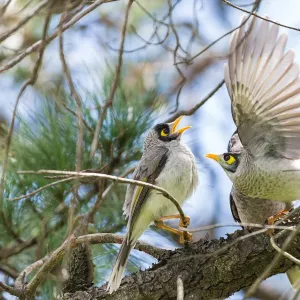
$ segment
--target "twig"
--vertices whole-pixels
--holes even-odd
[[[1,10],[1,17],[3,17],[6,11],[12,0],[8,0],[5,4],[5,5],[1,7],[0,12]]]
[[[25,292],[27,296],[33,296],[35,292],[38,287],[44,280],[46,276],[52,269],[64,256],[69,245],[73,248],[77,247],[83,243],[98,244],[107,243],[114,243],[121,244],[124,238],[123,236],[109,233],[99,233],[95,234],[82,235],[78,237],[72,236],[65,241],[62,245],[50,254],[41,259],[27,267],[21,272],[17,279],[15,283],[16,287],[23,286],[23,282],[26,276],[28,276],[32,271],[41,266],[41,267],[27,286]],[[148,244],[142,241],[138,241],[136,244],[134,249],[144,252],[158,259],[167,253],[168,251]]]
[[[218,228],[231,227],[239,227],[243,226],[244,227],[257,228],[261,228],[266,230],[267,231],[269,229],[279,230],[283,230],[296,231],[296,227],[294,226],[286,227],[288,226],[278,225],[265,225],[253,223],[224,223],[226,224],[220,223],[216,223],[218,224],[209,225],[196,228],[188,228],[190,229],[180,228],[180,229],[184,231],[193,232],[197,232],[206,231]]]
[[[177,300],[184,300],[184,288],[183,281],[180,275],[177,278]]]
[[[64,182],[74,180],[79,178],[77,177],[73,177],[67,176],[69,177],[56,181],[55,181],[44,186],[35,190],[32,192],[27,194],[12,198],[6,198],[7,201],[15,201],[23,199],[27,199],[40,192],[48,188]]]
[[[26,89],[29,85],[33,85],[36,81],[42,62],[43,57],[45,48],[45,42],[46,38],[51,17],[51,13],[48,13],[45,19],[45,23],[43,29],[43,33],[39,51],[39,56],[34,67],[31,77],[23,84],[18,94],[14,107],[12,118],[7,137],[6,136],[5,151],[3,161],[1,178],[0,185],[0,202],[3,201],[4,188],[6,172],[8,165],[9,150],[13,133],[15,120],[17,112],[18,105],[22,95]],[[1,208],[0,211],[0,216],[5,222],[5,216]],[[11,232],[12,228],[8,231]]]
[[[26,288],[26,295],[30,297],[33,297],[38,287],[44,280],[47,275],[52,269],[62,258],[65,252],[66,246],[67,248],[70,243],[71,245],[75,237],[73,236],[72,236],[66,240],[62,245],[53,252],[42,266],[38,271],[33,278],[29,283]]]
[[[205,47],[205,48],[195,55],[190,58],[190,59],[178,62],[177,64],[189,64],[196,58],[201,55],[214,45],[225,37],[229,35],[235,31],[240,28],[247,22],[251,15],[249,15],[245,20],[244,22],[243,22],[238,26],[224,34]],[[254,5],[252,11],[253,12],[257,9],[259,5],[261,0],[256,0]]]
[[[255,281],[248,290],[244,297],[244,299],[246,299],[252,295],[259,285],[264,279],[268,277],[268,276],[272,270],[280,261],[282,257],[282,251],[284,251],[285,251],[290,244],[295,238],[297,235],[299,231],[299,224],[297,227],[297,230],[293,231],[287,238],[283,244],[281,251],[281,252],[276,255],[272,262],[264,271]]]
[[[295,263],[295,264],[300,265],[300,260],[294,257],[294,256],[280,248],[281,247],[278,247],[274,240],[274,239],[273,235],[270,239],[271,244],[276,251],[281,254]]]
[[[9,286],[0,281],[0,292],[3,291],[5,291],[12,295],[16,296],[17,297],[21,296],[20,295],[20,294],[16,288]]]
[[[192,108],[188,110],[181,110],[166,120],[165,122],[169,122],[173,121],[177,118],[182,115],[188,116],[192,115],[203,105],[222,87],[225,81],[223,79],[208,95]]]
[[[230,6],[246,13],[250,15],[252,15],[258,18],[266,21],[280,26],[286,28],[297,31],[300,31],[300,28],[298,28],[286,25],[272,20],[261,16],[256,13],[253,11],[249,11],[228,1],[229,0],[222,0],[224,3]]]
[[[163,196],[171,201],[176,207],[180,215],[183,222],[184,222],[185,218],[185,216],[181,207],[178,202],[169,192],[162,188],[152,184],[146,182],[138,181],[136,180],[123,178],[111,175],[105,174],[94,173],[74,172],[70,171],[48,170],[40,170],[38,171],[19,171],[16,173],[21,174],[55,174],[70,175],[82,177],[95,177],[108,179],[118,183],[131,184],[135,185],[148,187],[152,189],[156,190],[162,193]]]
[[[112,188],[115,184],[116,183],[111,183],[105,190],[102,194],[100,198],[99,196],[97,200],[91,209],[88,214],[88,219],[91,220],[92,220],[95,214],[99,209],[102,202],[106,197]],[[134,171],[135,167],[134,167],[127,170],[119,176],[122,177],[126,177],[126,176]]]
[[[30,54],[35,51],[39,49],[44,40],[40,40],[33,44],[20,54],[10,60],[3,65],[0,69],[0,73],[11,68],[21,61]],[[86,15],[88,14],[99,6],[105,3],[108,3],[117,1],[119,0],[97,0],[92,4],[90,5],[84,10],[75,15],[72,19],[63,26],[62,31],[64,31],[70,28],[82,18]],[[57,37],[59,33],[59,29],[45,40],[45,44],[47,45]]]
[[[103,108],[99,119],[96,125],[96,127],[93,139],[91,146],[91,149],[90,158],[93,158],[96,152],[98,143],[99,135],[101,131],[102,127],[107,111],[110,106],[112,106],[114,96],[118,86],[120,78],[123,58],[123,55],[125,39],[127,30],[128,19],[131,6],[133,2],[133,0],[129,0],[128,3],[125,14],[125,17],[121,34],[121,40],[119,53],[117,66],[116,68],[115,75],[110,93],[106,102],[106,103]]]
[[[46,6],[49,2],[48,0],[44,0],[43,2],[39,3],[36,7],[31,10],[30,14],[29,14],[25,17],[17,24],[12,28],[8,30],[1,35],[0,36],[0,43],[9,37],[15,32],[28,22],[31,18],[35,17],[42,8]]]
[[[63,69],[63,71],[66,77],[69,87],[71,94],[75,101],[77,106],[77,113],[76,113],[78,124],[78,136],[76,146],[76,160],[75,169],[76,171],[80,171],[82,166],[83,146],[84,133],[83,120],[82,104],[79,96],[75,88],[71,75],[70,71],[65,58],[63,46],[63,40],[62,29],[63,23],[65,19],[65,13],[63,13],[61,17],[60,23],[59,26],[59,49],[60,59],[62,63]]]
[[[173,23],[172,16],[172,5],[171,0],[168,0],[169,8],[169,17],[170,25],[175,37],[176,43],[175,50],[174,48],[173,55],[173,64],[174,64],[177,71],[181,78],[179,85],[178,84],[179,87],[176,98],[176,100],[175,109],[170,113],[173,113],[177,111],[179,106],[179,101],[180,95],[184,86],[186,82],[186,78],[180,68],[177,64],[177,53],[179,49],[180,48],[181,48],[179,37],[175,27]]]

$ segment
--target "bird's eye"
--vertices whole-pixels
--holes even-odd
[[[226,154],[223,156],[224,161],[228,162],[226,163],[230,165],[234,163],[236,160],[232,155]]]
[[[162,136],[168,136],[169,132],[170,131],[166,128],[164,128],[163,130],[162,128],[161,135]]]

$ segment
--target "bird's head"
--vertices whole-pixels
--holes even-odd
[[[179,129],[177,129],[178,126],[180,121],[182,120],[183,116],[178,117],[174,122],[170,123],[160,123],[156,125],[151,129],[146,138],[144,144],[144,149],[146,149],[154,144],[168,144],[171,142],[180,142],[181,137],[184,131],[188,130],[192,126],[186,126]]]
[[[232,181],[234,180],[235,174],[238,169],[240,163],[241,153],[238,153],[228,152],[219,155],[213,154],[206,154],[206,157],[214,160],[220,164],[220,165],[224,170]]]

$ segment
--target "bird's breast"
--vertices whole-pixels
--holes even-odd
[[[234,183],[235,188],[240,192],[246,196],[254,198],[270,199],[280,201],[290,202],[300,198],[300,172],[286,172],[281,166],[280,162],[275,163],[271,161],[258,164],[251,164],[238,175]]]

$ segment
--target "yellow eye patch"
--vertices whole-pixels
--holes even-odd
[[[226,161],[226,163],[230,165],[234,163],[236,160],[234,157],[234,156],[227,154],[225,154],[224,157],[224,161]]]
[[[169,132],[165,127],[164,130],[163,128],[160,134],[162,135],[160,136],[168,136]]]

